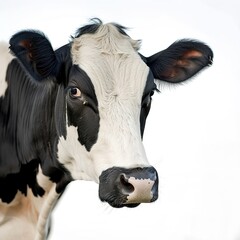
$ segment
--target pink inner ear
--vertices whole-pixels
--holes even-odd
[[[21,40],[23,41],[19,42],[19,45],[27,49],[28,51],[29,49],[28,54],[29,59],[32,59],[32,53],[30,51],[31,46],[31,42],[27,40]]]
[[[186,52],[185,52],[183,56],[183,58],[188,58],[197,57],[201,57],[204,55],[200,52],[195,50],[190,50]]]
[[[181,58],[177,60],[173,63],[172,68],[168,69],[166,69],[162,75],[164,78],[171,79],[175,78],[176,76],[180,74],[181,68],[185,68],[188,69],[192,67],[194,63],[191,60],[191,58],[198,58],[203,56],[204,55],[200,52],[195,50],[191,50],[184,52],[184,53],[181,57]]]
[[[22,40],[20,43],[19,41],[19,45],[23,47],[28,48],[30,47],[30,42],[27,40]]]
[[[177,60],[175,66],[180,67],[186,67],[190,66],[192,62],[191,63],[191,58],[201,57],[203,56],[201,52],[194,50],[191,50],[187,51],[183,54],[181,59]]]
[[[176,68],[172,68],[170,69],[169,69],[165,71],[164,72],[162,75],[163,78],[166,79],[170,79],[175,78],[175,77],[177,73],[176,71],[178,70]],[[176,63],[175,67],[177,65]]]

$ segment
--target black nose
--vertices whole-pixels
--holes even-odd
[[[130,207],[134,207],[142,203],[151,202],[155,201],[158,197],[158,177],[157,172],[154,167],[134,168],[128,169],[124,168],[114,167],[106,170],[101,173],[100,177],[99,192],[99,196],[102,201],[108,202],[111,206],[116,207],[121,207],[125,206]]]

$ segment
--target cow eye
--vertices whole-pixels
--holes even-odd
[[[152,97],[154,95],[154,91],[153,89],[150,93],[150,97]]]
[[[78,98],[81,97],[82,93],[81,92],[78,88],[74,87],[72,87],[71,89],[70,87],[69,93],[70,97],[74,98]]]
[[[143,108],[147,108],[150,107],[152,99],[152,97],[154,94],[154,90],[153,90],[143,98],[142,102],[142,106]]]
[[[147,95],[144,99],[142,103],[142,108],[149,108],[152,100],[151,95]]]

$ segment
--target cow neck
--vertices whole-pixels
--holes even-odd
[[[0,232],[0,236],[6,240],[11,239],[11,234],[9,234],[9,229],[14,228],[19,229],[19,219],[22,224],[22,229],[28,229],[29,239],[45,239],[47,230],[48,221],[48,217],[53,209],[58,198],[60,194],[56,193],[56,184],[49,180],[49,177],[45,176],[42,172],[41,168],[39,166],[39,171],[37,175],[37,180],[39,184],[45,191],[43,196],[34,196],[31,188],[27,187],[27,191],[26,195],[18,191],[14,199],[9,203],[5,203],[0,200],[0,225],[1,227]]]

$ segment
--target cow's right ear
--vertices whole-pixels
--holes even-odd
[[[56,56],[51,44],[44,34],[36,31],[22,31],[12,36],[10,40],[10,49],[15,55],[34,79],[40,81],[44,79],[52,76],[56,76],[57,66],[58,64]]]

